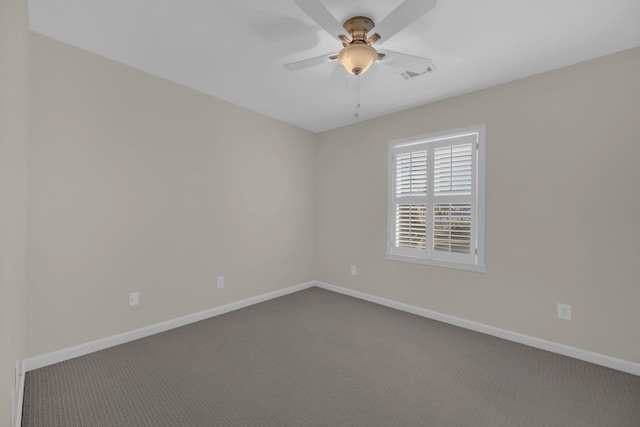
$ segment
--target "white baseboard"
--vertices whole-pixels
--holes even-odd
[[[148,336],[226,313],[315,286],[406,312],[526,345],[640,376],[640,364],[589,351],[503,329],[460,318],[380,297],[318,281],[311,281],[214,308],[108,337],[49,353],[25,359],[22,366],[23,373],[19,393],[19,407],[22,406],[24,383],[24,373],[36,369]]]
[[[589,351],[503,329],[444,314],[357,291],[321,282],[315,280],[314,285],[321,288],[357,298],[410,313],[467,329],[548,351],[621,371],[640,376],[640,364]]]
[[[23,363],[23,373],[101,350],[138,339],[213,317],[302,290],[313,287],[315,282],[308,282],[260,295],[228,304],[155,324],[71,347],[25,359]]]
[[[20,369],[20,374],[18,390],[18,399],[16,412],[15,419],[15,427],[21,427],[21,422],[23,403],[24,396],[25,376],[25,366],[24,361]]]

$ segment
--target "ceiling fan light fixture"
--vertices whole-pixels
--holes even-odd
[[[339,53],[338,60],[342,66],[343,65],[348,72],[355,75],[361,74],[367,71],[372,64],[378,59],[378,53],[374,48],[365,43],[353,43],[343,48]]]

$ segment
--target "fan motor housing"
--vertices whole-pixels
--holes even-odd
[[[349,33],[352,37],[352,40],[356,40],[367,41],[367,34],[375,25],[373,21],[370,18],[362,16],[357,16],[351,18],[344,23],[343,26]]]

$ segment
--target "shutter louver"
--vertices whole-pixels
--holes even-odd
[[[425,204],[398,204],[396,207],[396,229],[395,243],[396,247],[426,249],[426,213],[427,209]]]
[[[434,150],[433,169],[434,167],[434,186],[433,190],[435,195],[444,194],[470,194],[472,189],[472,144],[468,143],[457,145],[448,145],[443,147],[439,147]]]
[[[434,251],[440,251],[467,254],[471,253],[471,205],[463,203],[458,204],[442,203],[438,203],[434,205]]]
[[[410,152],[397,155],[396,164],[396,197],[426,195],[427,191],[427,150]]]

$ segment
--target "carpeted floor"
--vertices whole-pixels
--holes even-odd
[[[117,426],[422,426],[525,427],[557,426],[576,427],[640,427],[640,377],[628,374],[419,317],[317,288],[311,289],[27,373],[22,425],[26,427],[62,426],[66,427]]]

